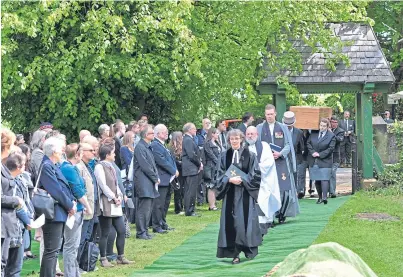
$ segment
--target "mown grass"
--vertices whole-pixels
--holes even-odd
[[[340,244],[350,249],[359,255],[374,271],[379,277],[394,277],[403,276],[403,253],[402,249],[403,243],[403,195],[396,196],[391,193],[384,193],[366,192],[360,192],[353,196],[340,208],[336,212],[331,218],[328,224],[316,240],[315,243],[320,243],[332,241]],[[400,217],[398,221],[368,221],[355,218],[357,213],[386,213],[392,216]]]
[[[135,225],[131,225],[131,237],[126,239],[125,252],[125,256],[130,260],[134,260],[136,263],[129,265],[118,265],[109,269],[102,268],[98,263],[98,270],[84,275],[83,276],[93,277],[98,276],[110,276],[116,277],[130,276],[137,270],[142,269],[146,266],[150,265],[161,256],[170,251],[181,244],[190,237],[204,229],[208,224],[218,222],[220,215],[220,211],[208,211],[208,207],[206,204],[201,207],[197,207],[197,213],[201,215],[200,217],[186,217],[183,215],[176,215],[173,211],[173,206],[172,204],[167,216],[167,221],[170,226],[176,229],[166,234],[157,235],[151,240],[140,240],[135,238]],[[35,261],[30,261],[30,267],[37,268],[36,272],[39,271],[39,262]],[[60,265],[63,270],[61,258],[60,260],[61,264]],[[35,262],[37,263],[35,265],[31,264]],[[152,233],[151,228],[149,233]],[[195,253],[189,253],[190,255]]]

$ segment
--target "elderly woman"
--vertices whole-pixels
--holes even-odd
[[[237,129],[228,132],[228,138],[231,148],[223,152],[221,156],[220,162],[217,167],[217,200],[223,199],[220,223],[217,254],[217,258],[233,258],[232,264],[236,264],[240,263],[239,252],[244,252],[246,258],[254,258],[258,253],[258,247],[262,241],[256,204],[260,187],[260,180],[255,171],[258,166],[256,155],[249,151],[247,147],[243,147],[244,133]]]
[[[102,144],[99,150],[99,156],[101,161],[95,166],[95,171],[94,171],[99,189],[98,191],[100,202],[99,220],[101,231],[100,241],[99,242],[101,267],[113,267],[114,265],[109,262],[106,256],[108,236],[109,236],[112,225],[115,229],[117,234],[116,243],[118,253],[117,260],[117,264],[129,264],[131,262],[125,258],[124,254],[125,238],[125,225],[121,207],[123,199],[123,194],[120,188],[119,189],[117,172],[113,164],[115,160],[115,147],[109,143],[106,144]],[[115,213],[120,208],[120,213]]]
[[[335,147],[336,141],[335,135],[330,131],[330,123],[328,119],[322,118],[320,122],[319,132],[311,134],[307,142],[307,146],[309,154],[307,158],[310,172],[310,179],[315,181],[316,188],[318,193],[318,197],[317,205],[322,203],[327,204],[327,193],[328,195],[332,166],[333,162],[332,158],[332,154]]]
[[[44,250],[41,262],[40,276],[43,277],[56,276],[56,266],[57,258],[63,237],[63,231],[68,215],[73,216],[77,210],[76,203],[73,195],[71,192],[68,182],[57,165],[55,165],[62,162],[62,156],[65,145],[64,141],[55,137],[50,137],[44,142],[43,147],[44,156],[38,176],[39,176],[39,186],[47,191],[57,202],[54,207],[54,219],[46,219],[45,224],[42,228],[42,238],[44,245]]]
[[[30,162],[30,166],[29,166],[33,175],[33,182],[35,182],[41,164],[44,156],[42,148],[43,148],[43,143],[44,143],[47,132],[39,130],[38,130],[34,132],[30,145],[32,150]]]
[[[3,128],[1,130],[1,156],[2,160],[1,175],[1,243],[2,257],[1,272],[6,276],[19,276],[22,267],[23,253],[23,247],[10,247],[17,243],[22,243],[22,235],[18,219],[16,213],[16,208],[21,208],[24,202],[22,198],[15,196],[14,192],[16,191],[16,184],[10,172],[5,165],[10,153],[11,148],[14,144],[16,138],[14,133],[7,129]]]
[[[207,134],[207,138],[203,148],[205,154],[206,164],[203,170],[203,178],[206,185],[207,191],[208,189],[207,195],[209,206],[209,211],[217,211],[218,209],[216,206],[216,200],[214,188],[215,186],[214,181],[212,176],[215,172],[218,161],[221,151],[221,147],[218,140],[220,134],[218,129],[211,127]]]
[[[106,138],[110,137],[109,135],[110,131],[110,127],[106,124],[101,124],[98,129],[98,134],[99,132],[100,138],[101,140]]]

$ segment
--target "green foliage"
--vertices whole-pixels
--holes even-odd
[[[316,50],[325,49],[337,50],[341,44],[323,27],[326,22],[364,20],[366,2],[284,1],[257,2],[147,1],[55,1],[2,1],[2,99],[3,105],[2,116],[11,123],[15,131],[24,132],[35,130],[41,121],[50,121],[69,136],[76,136],[78,130],[85,128],[95,132],[98,125],[119,118],[127,122],[142,112],[149,113],[152,123],[161,122],[166,124],[172,129],[179,128],[186,121],[200,122],[202,116],[219,117],[239,117],[247,110],[258,111],[270,98],[258,95],[254,89],[264,75],[263,60],[267,60],[268,70],[277,71],[280,67],[295,70],[301,69],[301,58],[290,43],[289,38],[302,39]],[[289,104],[300,103],[302,99],[293,91],[290,96]],[[344,57],[336,53],[328,67]]]

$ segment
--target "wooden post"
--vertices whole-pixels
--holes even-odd
[[[282,122],[282,120],[283,116],[286,111],[286,88],[280,85],[277,88],[277,93],[273,95],[273,101],[276,108],[277,115],[276,118],[277,121]]]
[[[373,137],[372,114],[372,95],[374,91],[375,85],[376,84],[370,83],[364,85],[364,90],[361,97],[361,116],[362,124],[361,122],[363,138],[362,148],[363,152],[362,163],[363,178],[373,178]]]
[[[362,95],[359,93],[356,94],[355,113],[355,130],[356,138],[357,164],[357,168],[359,172],[362,172],[362,165],[363,149],[362,144],[363,146],[362,125],[362,116],[361,118],[362,112],[362,108],[361,103]]]

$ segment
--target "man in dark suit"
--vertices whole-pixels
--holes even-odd
[[[227,150],[228,149],[228,145],[226,132],[227,130],[225,122],[225,120],[220,120],[216,122],[216,127],[219,131],[220,132],[219,137],[219,141],[221,149],[221,151]]]
[[[339,127],[344,130],[344,139],[342,143],[341,141],[340,148],[341,160],[341,164],[350,165],[351,165],[351,137],[355,132],[355,121],[350,119],[350,112],[345,110],[344,115],[344,119],[339,121]]]
[[[340,145],[344,140],[344,130],[339,127],[338,124],[338,119],[334,116],[332,116],[330,121],[331,125],[331,129],[335,136],[336,142],[335,147],[333,153],[333,157],[332,174],[330,180],[330,187],[329,191],[331,199],[336,197],[336,178],[337,170],[340,164]]]
[[[170,186],[170,181],[173,176],[178,177],[179,173],[177,170],[175,160],[171,155],[170,151],[166,147],[165,143],[168,138],[168,130],[166,126],[162,124],[158,124],[154,129],[155,138],[151,145],[152,150],[160,179],[158,190],[160,196],[154,199],[152,215],[152,222],[153,232],[160,233],[166,233],[167,229],[172,229],[167,225],[166,220],[167,207],[169,207],[171,197]]]
[[[248,112],[246,112],[242,118],[242,123],[236,128],[240,130],[245,134],[246,134],[246,131],[247,127],[251,126],[254,120],[254,117],[252,113]]]
[[[199,174],[203,169],[203,165],[201,161],[201,154],[199,148],[196,144],[194,140],[194,136],[196,135],[196,126],[192,123],[186,123],[183,128],[184,136],[182,146],[182,175],[185,179],[184,186],[185,191],[184,196],[185,216],[198,216],[195,212],[195,205],[197,190],[199,183]]]
[[[303,161],[304,139],[302,130],[294,127],[296,120],[295,115],[292,111],[288,111],[284,113],[282,121],[288,128],[291,134],[296,160],[297,172],[294,172],[294,179],[299,198],[302,198],[305,194],[305,179],[304,174],[302,174]]]
[[[158,187],[160,180],[152,151],[150,145],[151,141],[154,140],[154,132],[151,126],[147,124],[140,134],[141,139],[134,151],[133,158],[133,180],[135,184],[136,194],[138,198],[136,213],[136,232],[137,230],[136,238],[147,240],[152,238],[148,233],[148,227],[152,211],[153,200],[159,196]]]
[[[196,143],[199,148],[201,154],[202,162],[205,163],[205,158],[203,149],[205,142],[207,138],[207,134],[209,130],[211,127],[211,123],[210,119],[206,118],[205,117],[202,121],[202,129],[196,131],[196,135],[194,139]],[[202,173],[199,174],[199,179],[198,183],[199,183],[197,191],[197,203],[200,207],[205,202],[206,188],[205,184],[203,182]]]

